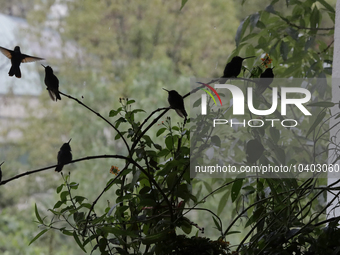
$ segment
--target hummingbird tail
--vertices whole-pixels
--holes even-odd
[[[8,76],[13,76],[14,74],[17,78],[21,78],[21,72],[19,67],[16,67],[12,65],[10,69],[8,74],[10,75]]]
[[[64,165],[58,165],[55,170],[57,172],[61,172],[63,168]]]
[[[52,100],[52,101],[56,101],[54,94],[50,89],[47,89],[50,97]]]
[[[56,101],[58,100],[62,100],[61,99],[59,92],[60,91],[57,91],[56,96]]]
[[[175,109],[176,112],[180,117],[185,118],[187,117],[187,113],[186,113],[185,109]]]

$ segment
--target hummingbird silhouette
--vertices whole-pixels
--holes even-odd
[[[163,88],[164,90],[168,92],[168,101],[170,105],[170,107],[176,111],[179,116],[186,119],[187,117],[187,113],[184,107],[184,103],[183,98],[177,91],[173,90],[169,91]]]
[[[4,162],[3,161],[0,165],[0,183],[2,179],[2,174],[1,167]]]
[[[272,68],[268,68],[260,75],[260,79],[258,84],[257,93],[259,95],[261,95],[269,86],[273,81],[274,77],[274,75],[273,71],[274,67]]]
[[[221,78],[235,78],[240,74],[242,67],[242,61],[246,59],[256,57],[254,56],[243,58],[238,56],[234,56],[231,61],[227,63],[224,70],[223,75]]]
[[[61,99],[58,88],[59,88],[59,82],[58,78],[54,75],[53,70],[50,66],[45,66],[41,64],[45,69],[45,77],[44,81],[48,91],[51,99],[54,101],[61,100]]]
[[[60,149],[58,153],[57,159],[58,161],[58,165],[55,170],[57,172],[63,171],[62,170],[65,164],[68,164],[71,160],[72,162],[72,156],[70,144],[69,144],[72,138],[69,141],[69,142],[63,144]]]
[[[42,58],[31,56],[24,54],[21,53],[20,48],[19,46],[15,46],[14,50],[13,51],[2,47],[0,47],[1,54],[2,52],[6,57],[10,59],[11,61],[12,66],[11,67],[8,74],[11,76],[15,75],[17,78],[21,78],[20,64],[23,63],[32,62],[42,60],[44,59]]]

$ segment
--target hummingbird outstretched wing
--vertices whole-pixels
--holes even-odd
[[[2,54],[4,54],[7,58],[11,59],[12,57],[12,55],[13,51],[2,47],[0,45],[0,50]]]
[[[45,60],[42,58],[36,57],[23,54],[22,55],[23,58],[21,62],[23,63],[32,62],[38,61],[41,60]]]

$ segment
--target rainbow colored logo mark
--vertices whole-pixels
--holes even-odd
[[[214,93],[217,97],[219,100],[221,104],[222,107],[222,102],[220,98],[220,97],[214,88],[207,84],[200,82],[196,82],[203,85],[210,89],[210,90],[214,92]],[[216,101],[214,97],[211,92],[210,93],[207,89],[201,88],[200,89],[206,92],[211,97],[215,104],[216,105],[217,105]]]

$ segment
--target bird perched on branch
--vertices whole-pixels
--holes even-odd
[[[177,91],[173,90],[169,91],[163,88],[164,90],[168,92],[168,101],[170,105],[170,107],[176,111],[179,116],[186,119],[187,117],[187,113],[184,107],[184,103],[183,98]]]
[[[234,56],[231,61],[227,63],[224,70],[223,75],[221,78],[235,78],[240,74],[242,67],[242,61],[246,59],[256,57],[254,56],[243,58],[238,56]]]
[[[58,165],[55,170],[57,172],[63,171],[62,170],[64,165],[70,163],[68,162],[72,161],[72,157],[71,148],[69,143],[70,143],[71,139],[70,138],[69,142],[65,143],[62,145],[58,153],[57,159],[58,161]]]
[[[274,77],[274,75],[273,71],[274,67],[272,68],[268,68],[260,75],[260,79],[258,84],[257,93],[259,95],[261,95],[269,86],[273,81]]]
[[[21,78],[20,64],[23,63],[32,62],[42,60],[44,59],[42,58],[31,56],[24,54],[21,53],[19,45],[14,48],[14,50],[10,50],[2,47],[0,47],[0,51],[8,58],[12,61],[11,62],[12,65],[9,71],[9,76],[11,76],[15,75],[17,78]]]
[[[58,78],[54,75],[53,70],[50,66],[45,66],[41,64],[45,69],[45,77],[44,81],[48,91],[51,99],[54,101],[61,100],[61,99],[58,88],[59,88],[59,82]]]

